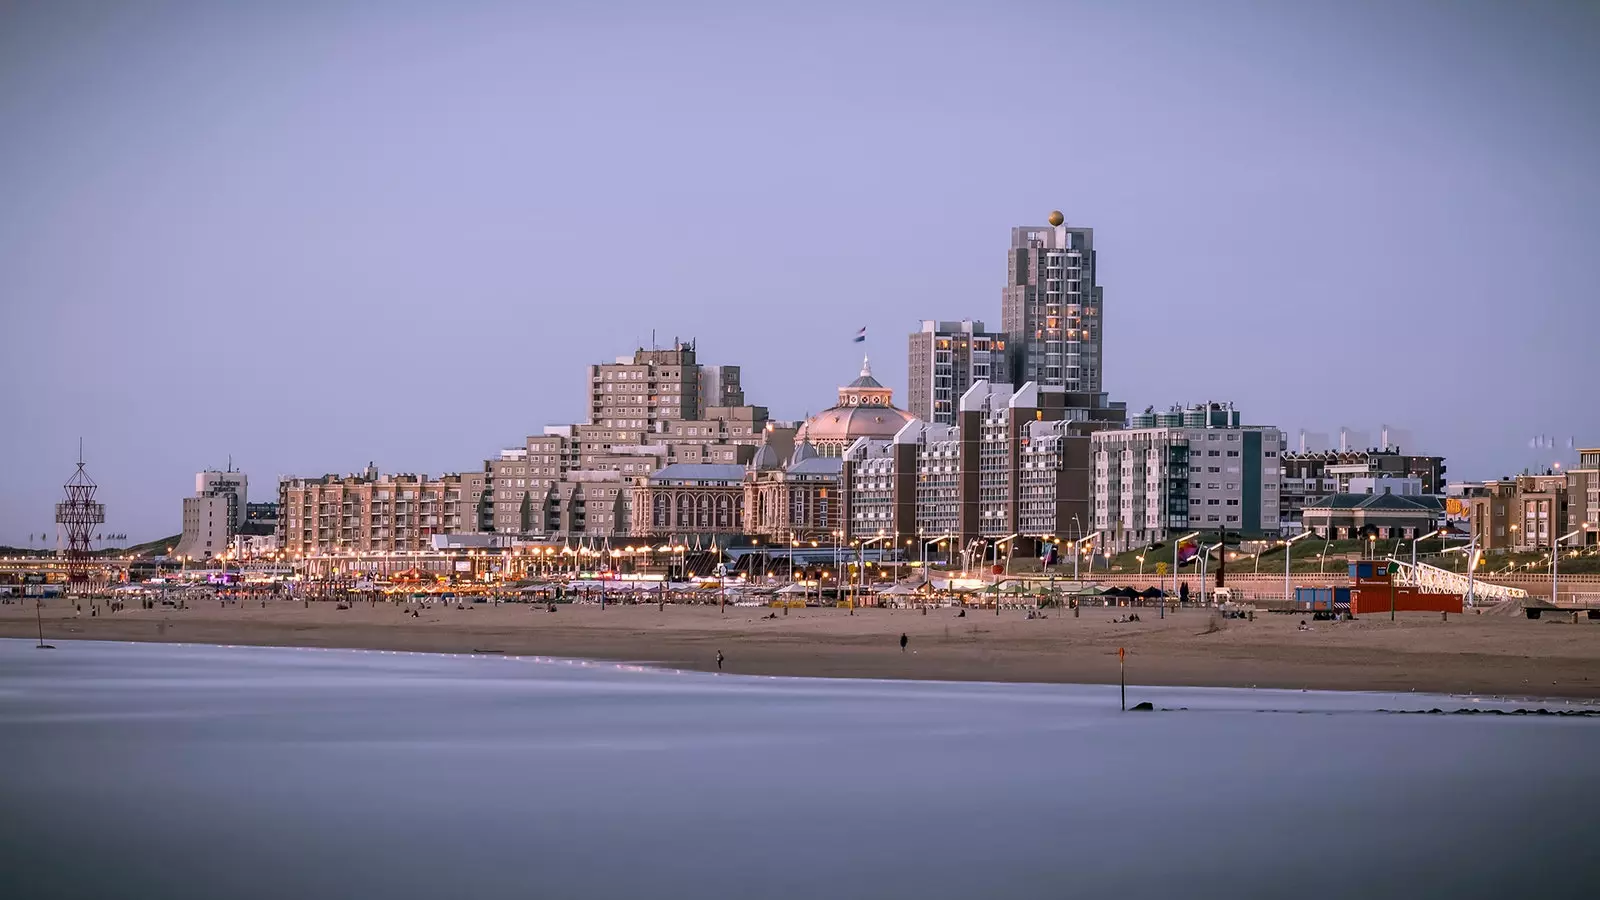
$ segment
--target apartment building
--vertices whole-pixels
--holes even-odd
[[[1010,369],[1007,359],[1007,338],[1004,333],[987,333],[983,322],[969,319],[957,322],[924,320],[919,331],[910,334],[908,341],[908,412],[924,421],[948,425],[955,425],[957,401],[977,381],[1006,382],[1010,380]]]
[[[1280,534],[1280,459],[1284,446],[1283,432],[1274,426],[1241,425],[1241,416],[1230,404],[1208,403],[1177,410],[1181,423],[1132,428],[1121,431],[1099,431],[1091,435],[1094,465],[1093,528],[1104,535],[1113,549],[1122,551],[1169,539],[1174,531],[1235,531],[1260,537]]]
[[[1570,539],[1561,546],[1593,546],[1600,542],[1600,448],[1579,449],[1579,466],[1567,472],[1568,518],[1562,534],[1578,531],[1581,535]]]
[[[845,519],[852,539],[872,539],[881,532],[903,547],[907,538],[952,535],[964,546],[979,541],[991,542],[1018,535],[1026,539],[1069,536],[1075,526],[1081,533],[1089,517],[1089,440],[1078,421],[1063,418],[1066,392],[1029,383],[1020,387],[979,381],[960,398],[957,426],[912,420],[889,440],[861,438],[844,454]],[[1030,553],[1033,540],[1023,540],[1023,548]]]
[[[477,511],[460,474],[447,474],[435,480],[420,474],[381,475],[370,464],[364,472],[342,476],[328,475],[317,478],[286,478],[279,482],[278,544],[287,552],[298,554],[429,549],[433,535],[472,530]]]
[[[630,357],[619,357],[612,363],[589,366],[589,423],[602,426],[653,432],[657,423],[670,420],[697,418],[700,407],[700,372],[693,343],[675,342],[673,349],[639,349]]]

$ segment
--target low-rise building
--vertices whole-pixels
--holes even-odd
[[[777,542],[802,540],[833,541],[842,527],[842,499],[840,485],[843,466],[842,457],[821,457],[809,443],[800,442],[786,462],[779,457],[775,446],[765,445],[758,449],[745,473],[743,522],[747,533]]]
[[[1443,505],[1438,497],[1423,494],[1407,495],[1392,493],[1368,494],[1343,493],[1331,495],[1311,501],[1303,509],[1303,524],[1305,529],[1321,537],[1336,540],[1347,540],[1372,537],[1382,540],[1412,539],[1438,528],[1443,519]]]
[[[632,535],[684,540],[736,535],[743,533],[743,518],[745,466],[736,464],[674,463],[652,474],[633,488]]]

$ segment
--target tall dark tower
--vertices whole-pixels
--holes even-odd
[[[89,579],[91,540],[94,526],[101,524],[105,521],[104,505],[93,500],[98,487],[86,473],[82,453],[82,443],[80,438],[80,452],[76,471],[64,486],[67,500],[56,505],[56,522],[65,527],[68,543],[66,558],[69,593],[86,589]]]

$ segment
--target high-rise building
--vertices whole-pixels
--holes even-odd
[[[630,357],[619,357],[615,362],[589,366],[589,424],[641,431],[655,431],[657,423],[670,420],[698,418],[700,406],[700,367],[697,363],[693,344],[676,343],[672,349],[639,349]]]
[[[1210,403],[1158,415],[1156,426],[1094,432],[1091,438],[1094,455],[1093,526],[1118,551],[1167,540],[1174,531],[1231,531],[1260,536],[1280,533],[1280,458],[1285,444],[1282,432],[1277,427],[1241,425],[1240,414],[1229,405]]]
[[[1064,225],[1013,227],[1007,265],[1007,280],[1002,296],[1002,330],[1009,336],[1010,350],[1014,355],[1013,383],[1033,382],[1042,387],[1061,387],[1068,391],[1095,394],[1104,391],[1102,365],[1103,296],[1097,280],[1092,228]]]
[[[208,470],[195,474],[195,495],[183,499],[182,535],[174,552],[178,555],[201,559],[219,555],[229,547],[233,537],[243,529],[246,523],[248,500],[248,480],[246,474],[231,469],[227,471]]]
[[[909,334],[908,373],[908,412],[924,421],[950,425],[955,423],[957,401],[976,380],[1005,381],[1009,375],[1006,353],[1007,339],[1005,334],[987,332],[982,321],[968,319],[957,322],[924,320],[919,331]]]

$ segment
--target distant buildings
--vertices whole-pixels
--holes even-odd
[[[1280,503],[1279,516],[1281,530],[1286,534],[1298,533],[1303,527],[1303,511],[1309,502],[1336,494],[1387,493],[1444,496],[1446,469],[1443,457],[1401,453],[1399,448],[1343,451],[1285,452],[1281,459]]]
[[[1564,473],[1527,474],[1481,483],[1470,483],[1461,487],[1461,503],[1467,507],[1469,527],[1478,547],[1487,551],[1504,550],[1521,552],[1548,551],[1556,541],[1563,550],[1570,547],[1592,546],[1600,542],[1600,449],[1579,450],[1579,467]]]
[[[1279,508],[1280,459],[1284,444],[1283,432],[1273,426],[1245,425],[1231,405],[1208,403],[1159,414],[1146,413],[1128,430],[1095,432],[1092,437],[1094,457],[1093,530],[1103,533],[1112,549],[1127,550],[1170,539],[1174,532],[1227,530],[1262,536],[1280,533]]]

